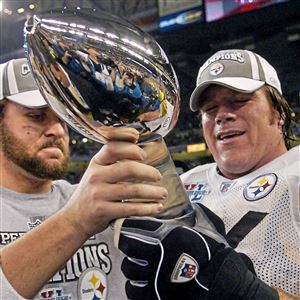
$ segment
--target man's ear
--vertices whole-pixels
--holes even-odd
[[[5,99],[4,99],[0,101],[0,122],[2,121],[4,114],[5,108],[5,104],[7,100]]]

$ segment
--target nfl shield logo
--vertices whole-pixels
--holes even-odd
[[[185,253],[183,253],[179,258],[173,270],[171,277],[171,282],[178,283],[182,283],[187,282],[193,280],[198,273],[199,269],[199,267],[197,261],[191,256]]]

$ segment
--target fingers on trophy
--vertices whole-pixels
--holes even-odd
[[[90,139],[104,144],[113,139],[125,141],[128,137],[124,128],[138,130],[138,143],[147,153],[146,163],[155,167],[161,172],[162,178],[159,183],[168,190],[168,196],[163,202],[164,207],[161,213],[154,217],[166,222],[173,222],[193,227],[194,219],[194,212],[189,199],[182,184],[163,138],[174,128],[178,118],[180,101],[179,86],[176,75],[165,53],[156,41],[149,35],[128,22],[118,17],[98,11],[96,16],[88,12],[78,12],[64,10],[41,16],[34,15],[28,19],[25,25],[25,48],[30,67],[41,92],[52,109],[71,127],[79,133]]]

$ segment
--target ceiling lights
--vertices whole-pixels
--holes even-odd
[[[0,3],[0,10],[1,14],[3,13],[7,15],[11,15],[15,12],[16,13],[21,14],[25,13],[26,9],[27,8],[21,7],[20,7],[15,10],[14,10],[10,7],[5,7],[5,2],[4,4],[1,0]],[[31,3],[27,5],[29,10],[34,10],[36,8],[35,4]]]

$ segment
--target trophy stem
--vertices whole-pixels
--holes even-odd
[[[180,225],[189,227],[193,227],[195,224],[195,212],[188,197],[182,182],[178,174],[174,163],[163,138],[140,145],[146,152],[148,157],[144,162],[158,169],[162,175],[161,180],[155,185],[164,186],[168,191],[168,197],[163,202],[164,208],[162,212],[154,216],[154,217],[165,223],[173,225]],[[122,218],[114,221],[111,225],[112,230],[114,231],[114,244],[118,249],[120,234],[124,218]],[[153,217],[143,217],[145,220],[153,218]]]
[[[186,192],[183,184],[178,174],[174,163],[172,159],[168,149],[163,138],[161,138],[154,141],[145,143],[141,146],[147,154],[147,158],[144,162],[147,164],[151,165],[158,169],[162,175],[161,179],[156,185],[164,186],[168,191],[168,196],[163,202],[164,208],[162,212],[154,217],[163,220],[172,220],[178,223],[180,219],[185,223],[187,222],[186,218],[191,219],[186,225],[192,226],[190,225],[195,221],[191,215],[193,214],[193,208]]]

